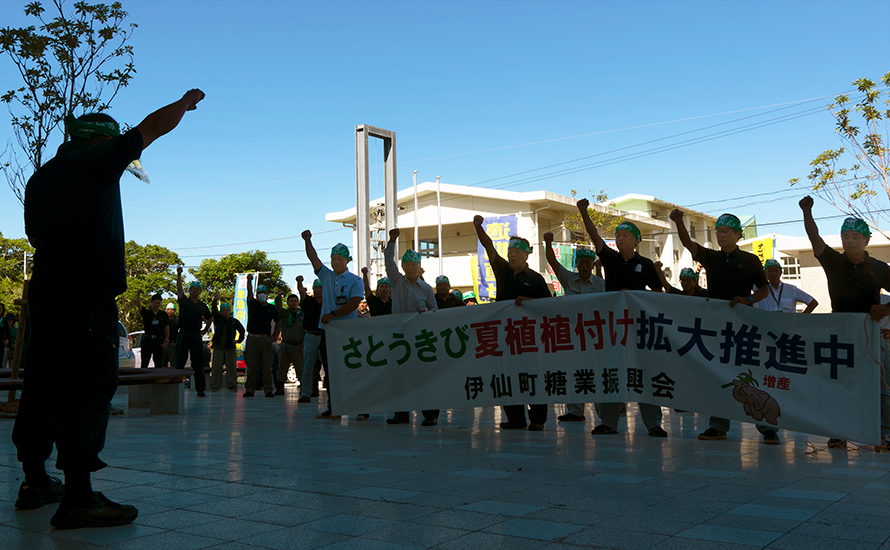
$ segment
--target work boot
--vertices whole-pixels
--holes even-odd
[[[129,524],[136,519],[138,512],[133,506],[121,505],[109,500],[101,492],[94,492],[91,500],[82,507],[73,507],[63,502],[50,520],[50,524],[57,529],[69,529],[99,527],[109,527]]]
[[[275,386],[276,388],[274,394],[280,396],[281,396],[285,395],[285,391],[284,382],[282,381],[276,381]]]

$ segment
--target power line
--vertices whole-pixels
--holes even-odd
[[[173,248],[173,250],[191,250],[214,249],[239,246],[284,240],[297,238],[301,238],[301,235],[295,235],[293,236],[283,237],[245,242],[216,245],[193,247],[187,247]],[[314,231],[313,236],[326,233],[348,229],[345,227],[331,229],[315,232]]]

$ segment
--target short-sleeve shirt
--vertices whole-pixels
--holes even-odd
[[[169,323],[168,316],[165,310],[160,309],[155,313],[144,307],[140,307],[140,313],[144,326],[144,334],[158,337],[157,336],[164,336],[164,327],[168,326]]]
[[[453,295],[449,294],[447,300],[442,300],[437,293],[435,296],[438,309],[446,309],[456,307],[464,307],[465,305],[462,300],[457,298]]]
[[[833,312],[843,312],[868,313],[872,306],[880,304],[880,288],[890,290],[890,265],[873,258],[866,253],[864,260],[858,264],[854,265],[847,259],[845,254],[840,253],[830,247],[826,246],[822,254],[816,258],[822,266],[828,281],[828,287]]]
[[[50,278],[64,271],[69,288],[99,288],[116,296],[122,294],[127,288],[124,231],[119,180],[126,167],[141,155],[144,140],[137,128],[92,146],[83,141],[73,140],[60,145],[55,157],[42,166],[29,180],[25,193],[25,231],[36,249],[31,290],[40,292]],[[72,269],[72,266],[89,266],[89,269]]]
[[[391,299],[386,302],[384,302],[374,294],[370,294],[367,298],[371,317],[376,317],[376,316],[392,314],[393,301]]]
[[[566,295],[572,295],[605,292],[605,281],[592,273],[587,281],[582,282],[579,273],[570,270],[559,264],[559,269],[556,273],[558,279]]]
[[[239,334],[243,337],[245,330],[241,322],[235,317],[230,315],[229,320],[225,319],[221,313],[215,313],[213,316],[213,326],[212,349],[236,350],[235,343],[236,338]]]
[[[796,313],[796,306],[798,302],[809,305],[813,301],[813,297],[794,285],[790,285],[780,282],[777,290],[772,285],[768,285],[769,295],[754,306],[763,311],[791,313]]]
[[[177,316],[172,317],[172,318],[168,316],[169,338],[170,342],[175,342],[177,338],[179,331],[179,317]]]
[[[508,262],[498,255],[494,255],[490,260],[496,281],[496,296],[495,301],[507,301],[514,300],[521,295],[530,298],[548,298],[552,297],[549,286],[540,274],[527,267],[518,273],[514,272],[509,266]]]
[[[609,292],[624,290],[644,290],[648,288],[652,290],[662,290],[662,285],[653,261],[636,254],[627,260],[618,252],[604,245],[601,250],[597,252],[602,263],[605,276],[605,290]]]
[[[300,305],[304,315],[303,320],[303,326],[306,331],[317,331],[320,322],[321,310],[322,304],[317,301],[314,296],[307,296],[305,299],[301,300]]]
[[[279,318],[281,322],[280,328],[284,342],[292,344],[303,341],[305,335],[305,331],[303,323],[305,315],[303,311],[298,308],[297,313],[291,312],[289,308],[284,307],[278,308]]]
[[[709,298],[728,300],[741,296],[751,297],[752,288],[761,288],[768,283],[761,261],[756,255],[743,251],[738,248],[729,253],[718,250],[714,250],[698,245],[697,253],[694,259],[703,265],[707,275]]]
[[[708,290],[704,289],[696,284],[695,291],[692,297],[699,297],[708,298],[709,296]],[[668,293],[678,295],[686,295],[688,296],[684,290],[672,286],[668,288]]]
[[[180,314],[179,318],[180,324],[180,330],[184,333],[195,333],[200,332],[203,328],[203,321],[212,319],[211,312],[205,303],[199,299],[197,303],[194,303],[187,297],[179,299],[179,306]]]
[[[247,330],[249,334],[260,335],[271,335],[271,327],[273,323],[279,321],[279,316],[277,308],[272,304],[262,302],[256,299],[247,301],[247,311],[248,315],[247,326]]]
[[[347,270],[337,276],[328,266],[323,265],[315,272],[322,285],[322,294],[323,298],[320,317],[337,310],[355,297],[364,298],[364,285],[361,278]],[[345,319],[356,319],[358,315],[356,309],[345,315],[334,317],[334,321]],[[319,320],[318,329],[325,329]]]

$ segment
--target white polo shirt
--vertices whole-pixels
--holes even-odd
[[[803,291],[798,287],[780,282],[778,289],[774,288],[771,284],[768,284],[769,293],[766,298],[755,304],[757,308],[766,311],[789,313],[796,313],[796,304],[800,302],[808,305],[813,301],[813,297]]]

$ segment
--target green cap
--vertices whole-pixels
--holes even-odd
[[[443,283],[449,284],[450,286],[450,282],[447,276],[443,275],[439,275],[435,280],[436,284]]]
[[[686,277],[691,278],[696,280],[700,277],[698,275],[693,269],[689,268],[682,268],[679,275],[681,278]]]
[[[321,288],[322,286],[321,280],[316,278],[313,282],[312,287],[315,288]]]
[[[741,232],[742,230],[741,223],[738,217],[732,214],[728,213],[723,213],[718,219],[714,227],[726,226],[734,230]]]
[[[118,123],[108,115],[100,113],[98,114],[86,114],[76,118],[71,114],[64,116],[64,125],[70,135],[82,139],[90,139],[94,133],[112,137],[120,136],[120,129]],[[104,118],[108,120],[89,120],[96,118]]]
[[[332,249],[331,254],[332,258],[335,255],[339,255],[343,257],[348,261],[353,260],[349,253],[348,247],[342,243],[337,243]]]
[[[462,293],[458,290],[456,289],[451,292],[451,295],[455,296],[458,299],[462,299]]]
[[[220,311],[224,309],[229,309],[231,312],[231,307],[229,303],[222,303],[220,306]]]
[[[402,256],[401,260],[404,264],[404,262],[408,262],[421,263],[421,255],[417,252],[409,248]]]
[[[629,231],[631,233],[635,236],[638,242],[641,242],[641,235],[640,231],[636,225],[630,222],[622,222],[615,228],[616,238],[618,231],[623,230]]]
[[[391,287],[390,281],[389,281],[388,277],[381,277],[383,278],[379,279],[377,285],[379,289],[380,285],[384,285],[384,284]]]
[[[469,291],[463,294],[463,300],[474,299],[476,299],[476,295],[473,291]]]
[[[781,265],[777,260],[773,259],[767,259],[764,264],[765,269],[766,268],[771,267],[776,267],[781,268]]]
[[[189,289],[196,287],[200,289],[204,289],[199,281],[192,281],[189,285]]]
[[[849,217],[844,220],[841,230],[841,234],[847,231],[852,231],[857,232],[870,239],[871,233],[869,227],[863,220],[853,217]]]
[[[176,309],[176,305],[172,302],[167,304],[165,309],[171,309],[175,310]]]
[[[263,292],[264,293],[268,293],[268,288],[266,287],[267,286],[262,284],[257,286],[257,293]]]
[[[516,248],[528,254],[532,254],[532,249],[530,245],[524,240],[517,237],[511,237],[509,240],[508,248]]]
[[[578,259],[583,258],[589,258],[593,261],[597,260],[596,259],[596,254],[594,250],[585,248],[577,248],[576,251],[576,255]]]

